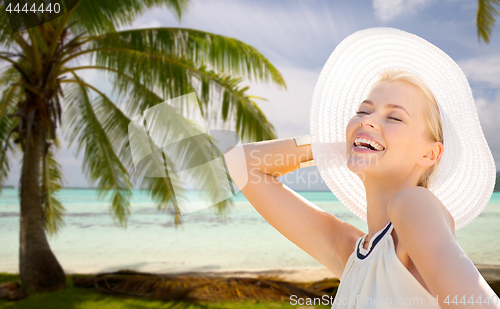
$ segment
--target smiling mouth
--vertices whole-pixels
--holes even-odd
[[[385,147],[375,141],[369,140],[362,138],[356,138],[354,143],[353,146],[359,148],[364,149],[368,149],[374,151],[381,151],[385,150]]]

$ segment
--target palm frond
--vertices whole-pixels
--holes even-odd
[[[140,114],[148,108],[165,101],[163,98],[131,77],[121,72],[111,68],[95,66],[86,66],[82,67],[67,68],[65,71],[74,73],[79,70],[88,69],[92,69],[112,74],[113,93],[115,96],[115,102],[122,102],[122,104],[115,104],[108,99],[105,95],[101,95],[95,102],[95,107],[96,115],[103,127],[117,154],[125,167],[129,169],[133,167],[132,159],[128,141],[128,127],[131,120],[129,115],[134,116]]]
[[[130,214],[130,205],[129,201],[132,186],[129,180],[129,175],[126,169],[114,151],[111,143],[102,125],[99,121],[87,89],[91,89],[101,96],[105,96],[92,86],[84,82],[74,73],[74,79],[70,80],[64,80],[65,83],[74,83],[67,88],[66,100],[68,117],[67,122],[70,129],[70,140],[78,142],[77,149],[77,153],[84,149],[84,156],[83,161],[84,169],[90,181],[94,182],[98,180],[97,186],[101,196],[106,194],[112,190],[111,205],[112,212],[121,225],[126,225],[128,215]]]
[[[54,151],[53,147],[49,147],[45,156],[44,162],[42,162],[41,184],[42,202],[42,206],[44,217],[44,225],[45,229],[49,234],[51,236],[55,235],[64,225],[63,216],[65,209],[57,197],[57,193],[63,186],[64,177],[62,173],[61,166],[54,157]],[[58,147],[58,143],[56,139],[53,146]]]
[[[211,160],[213,148],[208,134],[203,134],[192,121],[184,116],[192,112],[193,108],[189,108],[188,104],[181,104],[186,114],[166,103],[158,105],[160,98],[142,85],[132,79],[121,74],[117,74],[122,87],[128,85],[129,91],[121,94],[126,94],[130,97],[140,99],[144,97],[153,99],[153,101],[144,104],[156,108],[155,112],[150,113],[146,120],[153,148],[158,150],[153,152],[141,162],[140,166],[134,167],[132,163],[130,148],[130,141],[126,138],[130,121],[117,106],[104,98],[96,103],[96,112],[100,115],[99,118],[108,135],[121,142],[125,137],[125,143],[120,142],[121,147],[120,152],[122,162],[130,163],[128,169],[135,169],[134,177],[140,181],[142,187],[149,190],[153,199],[157,204],[159,209],[172,209],[175,216],[175,223],[177,227],[181,222],[178,199],[184,199],[186,187],[178,182],[175,191],[170,174],[172,170],[183,170],[204,164]],[[221,175],[221,170],[214,166],[208,166],[199,173],[192,183],[197,187],[206,189],[213,201],[227,186],[228,174]],[[227,199],[217,205],[219,213],[232,203]],[[183,142],[171,144],[161,150],[163,145],[167,144],[169,140],[183,140]],[[162,170],[160,177],[149,177],[150,173]],[[217,157],[222,157],[219,153]],[[188,137],[197,137],[193,139]]]
[[[81,53],[91,53],[95,58],[97,65],[112,67],[121,71],[118,65],[120,64],[124,69],[128,66],[135,66],[138,60],[144,68],[144,60],[151,61],[161,56],[164,60],[169,60],[172,65],[178,61],[181,66],[184,62],[191,63],[196,67],[203,65],[209,66],[216,71],[257,81],[270,82],[286,88],[285,82],[279,71],[274,67],[266,57],[253,47],[239,40],[203,31],[181,28],[157,28],[153,29],[137,29],[104,34],[96,37],[89,45],[88,50]],[[150,64],[144,69],[152,69],[153,79],[161,79],[161,71],[164,67],[156,68]],[[131,59],[121,60],[124,56]],[[130,68],[126,73],[131,73]],[[138,55],[133,56],[132,52]]]
[[[17,70],[10,65],[8,68],[0,72],[0,91],[4,91],[0,100],[0,118],[4,115],[7,109],[7,107],[13,105],[15,100],[18,99],[19,93],[17,84],[20,78],[20,76]]]
[[[173,207],[175,227],[179,226],[182,222],[180,215],[180,211],[177,204],[172,183],[167,171],[165,169],[165,177],[144,177],[150,172],[160,167],[164,167],[165,159],[170,165],[174,165],[166,156],[162,161],[157,151],[143,161],[140,167],[136,170],[133,163],[128,135],[128,127],[131,121],[119,107],[111,102],[106,96],[100,96],[95,105],[95,111],[107,135],[113,142],[114,149],[118,154],[121,161],[128,170],[134,170],[132,176],[141,182],[142,186],[149,191],[152,198],[157,204],[159,210],[167,208],[170,204]],[[120,72],[115,72],[122,77],[117,80],[130,86],[128,91],[122,91],[118,100],[121,101],[123,97],[128,96],[130,100],[136,100],[140,101],[139,105],[154,106],[163,101],[163,99],[150,90]]]
[[[10,166],[8,158],[8,152],[14,150],[11,136],[16,126],[16,119],[8,116],[9,114],[13,114],[16,108],[16,103],[19,99],[20,93],[18,86],[11,84],[19,80],[19,75],[15,69],[11,67],[9,67],[0,73],[0,89],[1,93],[0,100],[0,189],[4,179],[6,178],[10,170]]]
[[[3,91],[0,98],[0,192],[3,181],[7,178],[10,168],[8,152],[13,150],[13,144],[11,135],[16,127],[16,122],[14,118],[7,116],[14,112],[15,106],[15,101],[19,95],[18,86],[13,85]]]
[[[211,101],[221,100],[220,104],[219,115],[213,114],[207,115],[213,119],[221,118],[224,123],[230,120],[234,123],[235,132],[239,133],[241,140],[252,141],[259,141],[272,139],[276,138],[275,128],[268,120],[251,95],[247,94],[249,87],[240,87],[241,78],[234,78],[218,74],[211,70],[207,70],[204,66],[197,69],[204,74],[197,75],[199,87],[196,88],[198,97],[203,101],[203,106],[208,106]]]
[[[160,149],[143,159],[140,169],[143,173],[141,179],[141,188],[149,190],[153,199],[157,202],[158,210],[168,209],[173,210],[175,226],[178,227],[182,222],[180,204],[189,205],[188,196],[195,193],[188,191],[194,187],[198,191],[202,190],[207,201],[219,201],[221,196],[227,191],[229,185],[228,181],[229,177],[222,165],[216,165],[221,162],[209,162],[215,157],[221,158],[221,155],[214,151],[209,134],[203,134],[184,139],[180,142],[172,144],[162,149],[159,145],[153,142],[154,147]],[[224,199],[211,207],[219,215],[223,215],[233,203],[230,199]],[[144,173],[156,170],[164,166],[164,177],[145,177]],[[177,173],[191,168],[196,168],[195,177],[185,179],[183,175],[179,177]],[[158,126],[151,131],[157,130],[162,126]],[[167,131],[172,131],[170,125]]]
[[[147,173],[161,166],[170,164],[172,166],[173,162],[167,157],[159,151],[156,151],[147,157],[140,163],[142,163],[139,169],[135,171],[135,176],[140,182],[141,189],[148,190],[153,200],[156,202],[158,211],[168,209],[173,213],[175,226],[176,228],[182,224],[181,214],[177,200],[175,191],[168,170],[164,168],[165,173],[163,177],[148,177]],[[182,188],[177,194],[184,195],[186,188]]]
[[[108,0],[93,1],[85,0],[80,0],[73,13],[70,21],[79,21],[74,27],[80,31],[87,31],[92,34],[114,32],[120,27],[131,24],[136,18],[147,10],[156,7],[165,7],[171,11],[180,19],[182,13],[187,7],[189,0],[122,0],[118,1]]]
[[[276,137],[274,128],[252,98],[247,93],[248,87],[240,88],[241,78],[233,78],[216,73],[212,70],[207,70],[205,66],[197,67],[191,62],[180,59],[173,59],[160,55],[155,54],[125,53],[127,59],[119,58],[119,54],[112,52],[114,56],[109,58],[95,66],[82,67],[88,69],[93,68],[110,72],[114,92],[121,97],[117,101],[124,102],[123,107],[131,115],[136,115],[149,108],[163,101],[162,97],[173,98],[195,91],[202,102],[201,108],[204,113],[204,107],[218,100],[222,100],[222,120],[227,121],[234,112],[235,114],[235,130],[241,134],[241,138],[253,141],[272,139]],[[153,90],[160,92],[161,96]],[[155,79],[155,73],[159,74]],[[77,68],[67,70],[77,70]]]
[[[12,34],[13,34],[10,23],[8,13],[5,6],[4,5],[4,1],[0,2],[0,40],[1,44],[5,46],[6,48],[10,48],[13,42]]]
[[[478,7],[476,15],[476,24],[477,28],[478,40],[482,40],[487,43],[489,43],[491,33],[496,21],[495,16],[499,14],[494,5],[500,5],[500,0],[478,0]]]
[[[166,152],[156,151],[142,161],[136,169],[131,158],[130,142],[128,138],[128,126],[131,121],[121,109],[104,95],[100,96],[93,104],[96,115],[109,139],[113,141],[115,152],[118,153],[121,161],[127,169],[136,171],[131,175],[141,183],[141,187],[149,190],[153,199],[157,204],[158,210],[171,209],[175,217],[176,226],[181,224],[180,210],[176,198],[183,198],[186,188],[180,184],[175,192],[166,164],[172,170],[182,169],[186,166],[198,166],[207,162],[207,154],[211,157],[212,146],[209,142],[210,138],[207,134],[195,140],[188,140],[184,143],[168,146],[172,159]],[[155,149],[159,149],[167,142],[162,139],[163,135],[175,139],[181,139],[192,136],[199,136],[201,133],[191,121],[168,104],[163,104],[159,107],[166,110],[161,119],[149,119],[149,132],[164,132],[163,134],[156,135],[152,133],[152,143]],[[107,70],[111,73],[115,73],[116,85],[125,89],[119,93],[118,101],[140,100],[138,106],[143,106],[145,110],[165,101],[155,93],[125,74],[111,70]],[[220,193],[227,185],[221,181],[227,181],[227,174],[215,179],[210,179],[210,175],[215,175],[219,171],[213,167],[209,167],[208,171],[200,174],[194,181],[194,185],[207,189],[213,195]],[[147,177],[149,173],[163,168],[163,177]],[[217,206],[219,213],[229,205],[231,201],[223,201]],[[183,106],[187,115],[193,110]],[[138,114],[142,113],[138,109]],[[168,123],[168,127],[163,126]]]

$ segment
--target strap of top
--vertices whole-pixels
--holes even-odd
[[[362,260],[369,256],[370,254],[374,249],[376,245],[384,236],[388,232],[390,233],[392,230],[392,222],[389,222],[387,225],[381,232],[374,240],[369,251],[366,255],[361,254],[360,251],[361,244],[361,240],[365,238],[366,236],[359,239],[357,247],[356,250],[357,257]]]

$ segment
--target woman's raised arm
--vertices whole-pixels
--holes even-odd
[[[306,162],[313,159],[310,145],[297,146],[293,138],[259,142],[236,146],[241,148],[226,153],[225,157],[229,172],[231,176],[247,199],[260,214],[275,228],[284,236],[328,268],[337,276],[341,276],[348,258],[354,249],[354,242],[364,234],[362,231],[326,212],[305,199],[281,183],[277,178],[297,169],[301,163]],[[243,151],[245,159],[240,155]]]

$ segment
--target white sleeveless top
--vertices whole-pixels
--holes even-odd
[[[331,308],[344,309],[381,308],[439,308],[438,302],[418,281],[401,262],[396,254],[394,243],[391,233],[394,226],[389,222],[386,227],[375,234],[370,241],[368,249],[364,249],[361,245],[367,235],[362,236],[356,243],[356,248],[349,258],[344,271],[340,279],[340,284]]]

